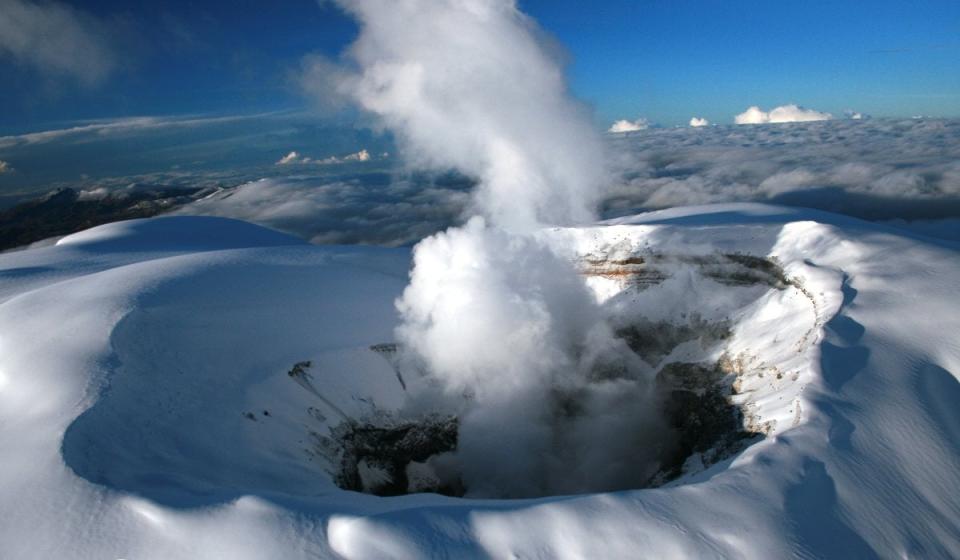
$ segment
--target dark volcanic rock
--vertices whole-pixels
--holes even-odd
[[[120,191],[95,199],[83,199],[75,190],[68,188],[57,189],[39,198],[25,202],[0,212],[0,251],[23,246],[41,240],[73,233],[106,223],[123,220],[149,217],[168,211],[195,200],[204,190],[197,188],[141,188],[131,191]]]
[[[657,385],[664,399],[664,412],[668,422],[677,434],[677,440],[671,456],[666,458],[653,486],[672,480],[684,474],[684,464],[694,456],[706,467],[731,456],[743,449],[750,439],[758,435],[743,428],[742,412],[727,398],[728,391],[722,382],[725,372],[715,365],[692,363],[672,363],[666,365],[657,375]]]
[[[334,438],[341,448],[341,465],[335,481],[341,488],[358,491],[365,491],[383,496],[406,495],[410,486],[406,468],[413,462],[422,463],[434,456],[455,450],[458,442],[458,422],[456,417],[444,416],[429,416],[418,421],[409,421],[391,425],[380,425],[352,422],[343,424],[335,431]],[[366,488],[360,472],[361,464],[368,468],[374,468],[385,474],[385,479],[375,488]],[[434,492],[451,495],[462,495],[462,490],[458,484],[428,489]]]

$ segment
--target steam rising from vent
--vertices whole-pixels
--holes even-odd
[[[358,71],[343,74],[338,89],[379,119],[398,136],[405,156],[415,164],[441,168],[453,167],[480,180],[474,209],[489,219],[492,225],[515,231],[528,231],[540,224],[574,223],[590,220],[602,180],[602,147],[583,108],[568,96],[558,54],[545,47],[543,32],[509,0],[344,0],[339,3],[361,23],[361,34],[348,52]]]
[[[586,332],[599,318],[591,296],[571,265],[558,258],[534,239],[526,236],[513,236],[486,226],[482,218],[472,218],[463,228],[454,228],[426,239],[417,246],[411,284],[398,305],[406,321],[400,328],[400,336],[430,364],[435,373],[445,378],[452,390],[470,393],[480,401],[502,400],[548,382],[560,372],[568,371],[575,365],[566,348],[573,348],[584,339]]]
[[[424,360],[449,394],[468,396],[466,409],[461,410],[459,455],[462,474],[470,495],[520,497],[640,486],[652,473],[645,466],[657,452],[652,442],[640,443],[638,437],[656,421],[654,408],[644,405],[652,400],[652,372],[609,330],[592,295],[571,263],[558,257],[534,237],[513,235],[487,225],[477,216],[464,225],[424,240],[416,248],[411,283],[398,305],[405,322],[398,330],[400,340]],[[591,379],[600,368],[619,372],[608,380]]]
[[[457,169],[478,179],[472,218],[464,225],[426,239],[416,246],[410,285],[397,304],[403,320],[397,339],[421,361],[444,395],[434,399],[459,399],[460,441],[457,453],[468,494],[484,496],[527,496],[622,487],[642,483],[649,474],[635,436],[654,421],[651,372],[608,328],[600,309],[572,263],[556,254],[535,233],[544,226],[591,221],[604,176],[601,140],[580,105],[568,96],[561,65],[543,32],[509,0],[342,0],[339,4],[360,22],[362,32],[348,53],[356,69],[332,72],[340,77],[337,88],[396,134],[404,156],[417,165]],[[600,363],[618,375],[599,381],[590,376]],[[616,400],[630,399],[629,411],[609,416]]]

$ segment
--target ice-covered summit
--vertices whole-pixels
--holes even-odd
[[[454,497],[420,493],[388,498],[342,489],[343,457],[350,451],[337,436],[390,422],[415,408],[409,397],[424,383],[412,367],[394,361],[395,301],[407,283],[408,250],[311,246],[258,227],[224,219],[180,218],[110,224],[66,238],[59,245],[0,255],[0,509],[0,540],[5,558],[219,558],[604,556],[771,557],[957,556],[958,552],[960,425],[955,284],[960,275],[956,246],[824,213],[757,205],[720,205],[648,213],[594,226],[543,231],[542,238],[577,266],[591,293],[635,354],[680,401],[714,386],[745,439],[694,441],[670,472],[648,473],[647,488],[506,501]],[[567,433],[566,445],[595,452],[544,471],[557,478],[554,493],[596,481],[592,473],[633,455]],[[615,434],[626,427],[602,412],[630,409],[605,388],[630,386],[610,372],[585,387],[586,401],[564,400],[596,415],[595,422],[570,425]],[[405,471],[409,492],[450,464],[462,474],[472,467],[410,458]],[[356,457],[362,491],[386,482],[375,457]],[[665,416],[668,430],[690,435],[686,408]],[[470,477],[482,476],[484,465],[475,463]],[[638,434],[638,442],[650,445],[652,434]]]

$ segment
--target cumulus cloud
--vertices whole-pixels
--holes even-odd
[[[348,155],[343,158],[344,161],[354,161],[361,162],[368,161],[372,158],[369,153],[365,148],[355,153]]]
[[[98,187],[93,189],[81,190],[78,194],[77,200],[82,201],[102,200],[114,194],[119,191],[113,191],[105,187]]]
[[[616,120],[607,131],[611,133],[624,133],[645,130],[650,126],[649,121],[645,118],[641,117],[633,121],[625,120]]]
[[[300,158],[299,153],[295,151],[291,151],[286,155],[276,162],[276,165],[286,165],[299,162]]]
[[[12,169],[6,161],[0,160],[0,174],[8,173],[8,172],[12,171]]]
[[[333,165],[347,163],[366,162],[371,160],[373,158],[366,148],[361,150],[341,157],[331,156],[316,161],[317,164],[324,165]],[[386,158],[388,156],[385,153],[380,156]]]
[[[113,50],[105,38],[107,34],[105,25],[94,17],[68,5],[57,2],[34,2],[27,0],[3,0],[0,12],[0,56],[6,56],[19,63],[30,66],[44,74],[54,78],[69,77],[86,86],[101,84],[116,67],[116,58]]]
[[[794,104],[776,107],[768,112],[764,111],[757,106],[752,106],[742,113],[735,116],[735,124],[756,124],[801,122],[829,120],[833,118],[831,114],[804,108]]]
[[[360,151],[342,156],[330,156],[320,159],[315,159],[310,157],[302,156],[296,151],[291,151],[276,162],[276,165],[307,164],[312,163],[318,165],[333,165],[349,163],[359,163],[371,161],[373,158],[367,149],[361,149]],[[388,153],[385,152],[380,155],[381,160],[390,157]]]
[[[697,117],[692,117],[689,122],[689,127],[702,127],[707,126],[711,123],[705,118]]]

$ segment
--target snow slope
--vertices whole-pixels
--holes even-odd
[[[315,246],[247,223],[218,218],[176,217],[110,224],[67,237],[54,246],[0,256],[0,558],[180,558],[659,557],[960,557],[960,315],[958,246],[824,213],[746,203],[674,209],[621,219],[594,227],[546,231],[543,236],[576,259],[641,251],[677,259],[669,278],[645,291],[634,292],[601,275],[587,279],[604,305],[666,318],[675,313],[725,314],[735,324],[724,351],[738,359],[736,400],[766,437],[736,456],[655,489],[524,500],[469,500],[427,494],[382,498],[337,489],[314,440],[342,416],[400,407],[404,391],[391,365],[368,346],[393,340],[394,301],[407,282],[408,250]],[[727,302],[716,284],[698,277],[683,262],[716,253],[774,256],[795,282],[789,290],[751,288]],[[310,376],[290,376],[291,365],[310,359]]]

